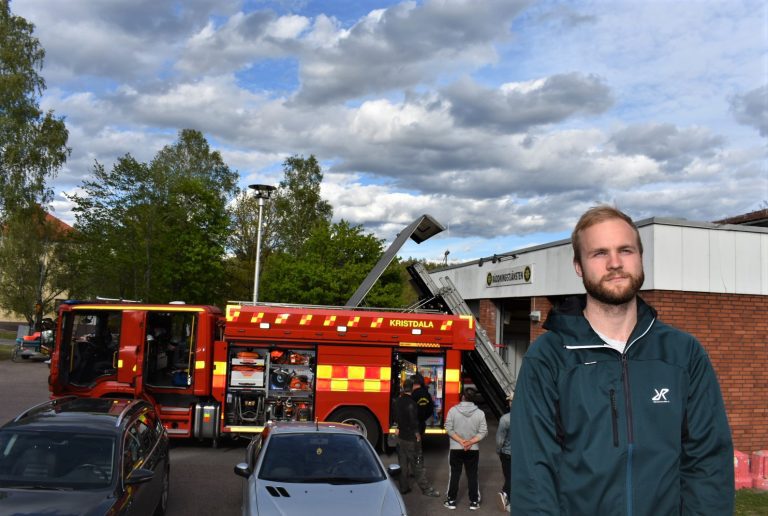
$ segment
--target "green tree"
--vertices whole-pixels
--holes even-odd
[[[54,117],[52,112],[43,113],[39,108],[38,98],[45,89],[45,81],[38,72],[42,69],[45,53],[38,40],[33,36],[34,26],[21,17],[11,14],[9,0],[0,0],[0,220],[9,217],[17,210],[30,209],[37,204],[45,204],[50,200],[51,191],[47,184],[47,179],[54,176],[59,167],[66,161],[69,151],[66,146],[68,135],[63,119]]]
[[[61,224],[55,219],[46,217],[45,213],[40,207],[35,206],[26,209],[14,211],[6,220],[0,240],[0,306],[24,317],[32,330],[44,315],[53,311],[53,302],[65,289],[68,282],[68,269],[66,265],[66,255],[70,228]]]
[[[257,238],[258,212],[257,199],[246,190],[239,190],[229,209],[231,226],[229,232],[228,245],[229,257],[225,262],[227,282],[227,290],[229,294],[228,300],[247,300],[252,299],[253,280],[255,264],[255,254]],[[262,257],[270,252],[262,245]],[[267,233],[269,225],[263,223],[263,230]]]
[[[279,184],[273,200],[269,201],[270,210],[266,218],[266,225],[271,229],[262,235],[263,240],[269,250],[290,253],[297,253],[307,240],[316,226],[330,223],[333,213],[331,204],[321,198],[320,187],[323,177],[322,171],[314,155],[307,158],[295,156],[287,158],[283,164],[284,178]]]
[[[272,254],[265,268],[260,287],[264,299],[273,302],[281,302],[332,305],[336,306],[345,304],[381,256],[383,242],[370,234],[364,234],[362,226],[353,226],[344,220],[334,224],[316,224],[298,252],[280,252]],[[397,264],[393,263],[384,273],[366,298],[366,304],[370,306],[389,307],[402,306],[403,285]]]
[[[306,158],[294,156],[285,159],[283,166],[284,176],[270,200],[266,202],[263,211],[261,262],[262,272],[274,253],[298,253],[316,225],[328,225],[332,216],[332,206],[320,197],[320,186],[323,176],[321,169],[315,157]],[[247,300],[252,298],[253,281],[256,257],[258,214],[258,201],[248,189],[239,192],[230,209],[231,228],[228,246],[231,256],[226,263],[230,298],[236,300]]]
[[[182,130],[176,143],[161,150],[150,164],[139,163],[129,155],[120,158],[110,172],[97,163],[93,171],[93,179],[84,181],[82,187],[86,195],[74,195],[78,246],[77,267],[82,272],[76,288],[84,296],[98,295],[158,302],[181,300],[194,303],[219,303],[226,297],[224,257],[229,221],[226,205],[236,190],[237,173],[229,169],[217,151],[212,151],[202,133],[192,130]]]

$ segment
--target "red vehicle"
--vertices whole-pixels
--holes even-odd
[[[158,305],[127,303],[70,301],[61,305],[49,380],[52,396],[119,397],[145,398],[154,404],[171,437],[217,440],[220,436],[259,433],[267,420],[340,421],[357,424],[375,446],[391,429],[390,406],[405,378],[419,371],[424,376],[437,404],[426,433],[444,433],[443,422],[448,409],[458,402],[462,352],[475,349],[475,332],[472,316],[309,307],[266,306],[228,306],[224,315],[217,307],[176,304]]]

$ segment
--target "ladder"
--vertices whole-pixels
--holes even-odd
[[[475,319],[476,337],[475,351],[466,352],[462,362],[488,404],[496,416],[500,417],[508,407],[506,397],[514,391],[516,380],[512,373],[496,351],[486,332]],[[450,278],[446,276],[438,278],[440,285],[436,283],[422,264],[417,262],[410,266],[408,270],[417,288],[425,299],[424,304],[432,304],[434,308],[438,308],[454,315],[473,315],[467,304],[458,292]]]

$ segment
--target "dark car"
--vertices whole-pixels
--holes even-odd
[[[50,401],[29,409],[0,428],[0,511],[4,514],[121,515],[140,515],[163,514],[167,506],[170,468],[168,436],[151,404],[141,400],[119,399],[98,399],[69,397]]]
[[[392,465],[388,471],[369,442],[356,427],[339,423],[314,423],[283,422],[267,424],[263,432],[253,438],[246,452],[246,463],[235,465],[235,473],[248,479],[244,484],[243,515],[336,516],[341,514],[377,516],[402,516],[406,514],[406,508],[399,491],[390,478],[400,473],[399,465]]]

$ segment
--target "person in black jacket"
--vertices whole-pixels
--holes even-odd
[[[716,516],[734,513],[734,465],[732,439],[717,378],[704,348],[695,337],[659,321],[655,310],[637,295],[644,281],[642,244],[638,228],[627,215],[610,206],[597,206],[583,214],[572,234],[575,272],[582,278],[586,296],[576,296],[550,313],[543,327],[548,330],[529,347],[519,371],[510,419],[511,483],[509,501],[515,516],[548,514],[649,516],[665,514]]]
[[[399,481],[400,493],[405,494],[411,491],[410,482],[411,471],[413,471],[416,482],[424,495],[437,498],[440,494],[431,485],[427,479],[421,448],[421,435],[418,428],[417,405],[411,397],[413,386],[412,380],[406,379],[399,395],[394,404],[394,421],[398,428],[397,443],[398,460],[401,470]]]
[[[435,404],[428,389],[425,384],[425,380],[421,374],[417,373],[412,376],[412,379],[414,388],[411,396],[416,403],[420,435],[424,436],[426,428],[426,422],[433,414]]]

